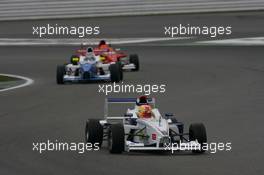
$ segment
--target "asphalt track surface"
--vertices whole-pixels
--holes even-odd
[[[0,71],[30,77],[36,82],[31,86],[0,94],[0,174],[67,174],[71,175],[90,174],[178,174],[263,174],[263,152],[264,136],[263,132],[264,72],[263,47],[207,47],[203,46],[187,47],[127,46],[121,47],[131,53],[139,53],[142,67],[141,72],[129,72],[125,73],[124,83],[131,84],[167,84],[166,94],[153,94],[157,99],[158,106],[163,113],[172,112],[176,114],[180,120],[188,125],[193,122],[202,122],[206,125],[209,142],[232,142],[232,151],[220,151],[214,154],[207,153],[202,155],[195,155],[187,153],[166,154],[148,153],[127,153],[120,155],[111,155],[105,147],[98,151],[85,152],[83,155],[73,151],[47,152],[40,154],[36,151],[32,151],[32,142],[42,142],[58,140],[62,142],[84,142],[84,122],[90,118],[102,118],[105,95],[97,93],[99,84],[91,84],[57,85],[55,81],[55,73],[56,65],[64,63],[73,52],[74,47],[4,47],[0,48],[1,58]],[[113,94],[110,96],[127,97],[136,94]]]

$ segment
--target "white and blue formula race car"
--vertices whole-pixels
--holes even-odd
[[[96,56],[92,56],[88,57],[84,56],[79,56],[73,55],[71,58],[70,63],[69,63],[62,65],[57,66],[56,79],[58,84],[63,84],[67,82],[83,82],[100,81],[104,81],[119,82],[123,80],[123,73],[121,65],[114,63],[108,65],[102,64]]]
[[[202,123],[195,123],[190,125],[188,133],[184,133],[184,127],[183,123],[177,121],[175,117],[171,114],[165,114],[163,117],[155,105],[155,98],[139,97],[141,98],[105,98],[105,110],[104,119],[100,120],[96,119],[90,119],[86,122],[85,135],[86,142],[94,144],[102,145],[103,141],[107,141],[110,153],[118,153],[134,151],[154,150],[161,151],[191,151],[194,153],[204,153],[203,145],[207,142],[206,130],[205,127]],[[109,104],[134,104],[133,109],[127,109],[126,113],[122,116],[109,116],[108,113]],[[142,114],[141,107],[143,106],[150,109],[150,115],[146,117],[139,116]]]

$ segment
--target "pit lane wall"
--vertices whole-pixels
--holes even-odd
[[[86,17],[118,16],[127,15],[140,15],[163,14],[183,13],[204,12],[217,12],[234,11],[257,10],[264,10],[264,0],[215,0],[0,0],[0,21],[12,20],[35,19],[69,18]]]

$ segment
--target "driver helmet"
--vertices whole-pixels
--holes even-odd
[[[86,57],[95,57],[95,55],[93,51],[93,48],[90,47],[88,48],[87,49]]]
[[[138,114],[139,118],[151,118],[152,114],[152,109],[150,105],[142,105],[140,106],[139,106],[138,110]]]
[[[105,40],[101,40],[99,43],[98,47],[99,45],[99,47],[103,45],[107,45],[106,44]]]
[[[107,51],[109,50],[109,45],[103,40],[102,39],[99,43],[98,47],[100,50]]]
[[[72,55],[70,61],[73,65],[77,65],[80,60],[80,57],[77,55]]]
[[[137,102],[136,103],[138,106],[143,105],[148,105],[147,96],[139,96],[141,97],[137,98]]]
[[[93,48],[89,47],[87,49],[87,53],[93,53]]]

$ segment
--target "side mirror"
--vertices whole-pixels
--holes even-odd
[[[129,118],[133,117],[133,114],[131,113],[125,113],[124,116],[127,117],[131,117]]]
[[[172,113],[165,113],[165,119],[169,119],[175,115]]]

